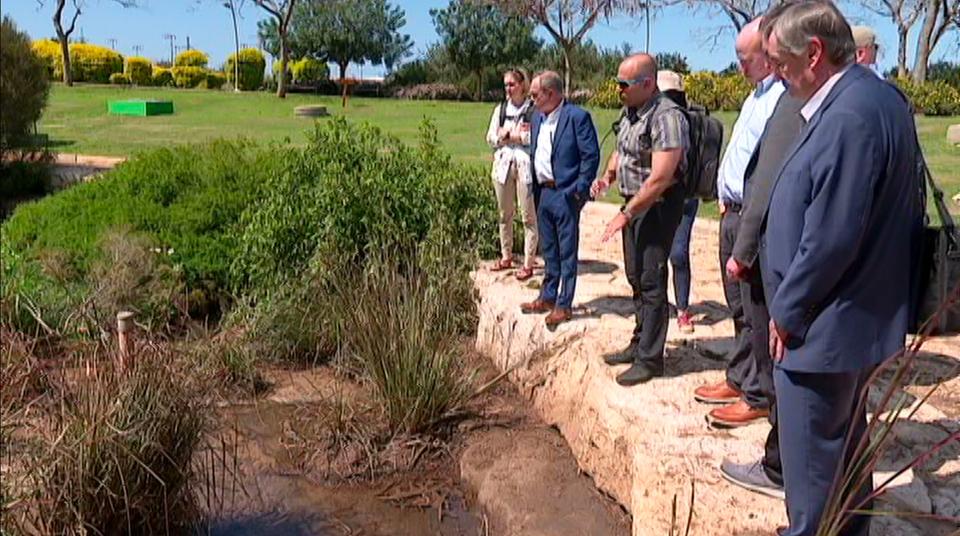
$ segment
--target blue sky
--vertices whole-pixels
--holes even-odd
[[[78,22],[77,38],[81,33],[88,42],[110,45],[115,38],[117,50],[126,55],[133,55],[135,46],[142,47],[141,54],[154,59],[167,59],[170,54],[169,42],[163,38],[163,34],[175,34],[177,46],[184,47],[189,35],[191,46],[211,54],[211,66],[220,66],[233,48],[233,35],[229,12],[216,0],[146,0],[141,8],[123,9],[111,0],[85,0],[84,10]],[[671,7],[652,16],[651,48],[653,52],[682,52],[694,69],[721,69],[734,60],[732,32],[725,33],[713,48],[704,41],[725,22],[725,18],[706,11],[692,12],[681,7]],[[2,0],[0,11],[9,16],[33,38],[51,37],[55,34],[51,20],[53,9],[52,0],[39,7],[36,0]],[[447,6],[448,0],[393,0],[406,11],[407,26],[403,30],[414,39],[414,55],[419,55],[437,38],[429,13],[430,8]],[[643,50],[645,39],[645,25],[642,18],[619,17],[597,25],[587,36],[595,42],[606,47],[618,46],[624,42],[630,43],[634,50]],[[871,24],[877,29],[882,47],[880,63],[884,69],[896,63],[896,35],[892,24],[847,3],[843,9],[853,23]],[[248,0],[241,17],[240,42],[256,47],[256,22],[266,17],[265,13]],[[949,35],[935,52],[935,58],[960,58],[956,38]],[[382,67],[364,66],[362,75],[367,76],[382,74]],[[350,66],[350,75],[360,74],[358,66]],[[915,37],[911,36],[911,58]]]

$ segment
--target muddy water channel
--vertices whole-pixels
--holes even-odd
[[[464,493],[456,487],[442,490],[442,494],[428,506],[397,506],[387,498],[397,495],[384,490],[389,486],[379,483],[359,485],[331,485],[298,468],[285,443],[301,405],[263,400],[257,404],[221,408],[222,422],[236,438],[236,486],[226,485],[223,511],[208,529],[211,534],[223,536],[272,535],[475,535],[484,533],[484,519],[467,508]]]

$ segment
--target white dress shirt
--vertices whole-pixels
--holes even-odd
[[[537,145],[534,157],[537,183],[542,183],[554,180],[551,158],[553,150],[552,144],[554,135],[557,129],[561,104],[558,107],[545,117],[540,126],[537,141]]]
[[[800,112],[805,121],[809,122],[812,116],[817,112],[832,89],[840,79],[854,65],[851,63],[838,72],[831,76],[810,98],[802,108]]]

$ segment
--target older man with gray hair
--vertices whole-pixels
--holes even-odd
[[[902,94],[854,61],[855,47],[850,26],[833,3],[821,0],[802,0],[778,9],[764,32],[768,57],[794,97],[804,100],[800,113],[806,125],[781,167],[773,184],[761,246],[763,281],[770,314],[770,352],[776,363],[774,373],[784,485],[789,526],[779,533],[788,536],[812,536],[822,529],[832,534],[868,535],[870,517],[850,512],[871,509],[872,476],[868,473],[843,485],[855,465],[852,459],[867,430],[865,410],[859,403],[875,366],[902,350],[907,330],[912,261],[907,252],[914,251],[922,224],[922,196],[916,164],[918,150],[913,119]],[[849,500],[844,510],[826,511],[830,495]]]

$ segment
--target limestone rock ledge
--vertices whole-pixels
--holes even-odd
[[[573,321],[548,332],[540,315],[522,315],[519,304],[537,297],[536,284],[518,283],[510,273],[493,273],[482,268],[473,273],[480,297],[477,347],[508,375],[547,423],[558,427],[584,471],[592,476],[597,486],[625,506],[633,516],[633,536],[664,535],[670,531],[673,501],[676,497],[678,526],[682,530],[688,511],[692,486],[696,485],[692,535],[769,535],[787,522],[782,501],[745,491],[726,482],[717,469],[724,456],[743,463],[759,459],[769,426],[765,423],[734,430],[711,430],[704,417],[711,407],[695,402],[691,393],[700,384],[719,381],[724,377],[723,351],[733,338],[733,324],[724,311],[717,257],[717,221],[697,220],[691,246],[693,277],[691,301],[697,322],[695,334],[680,334],[671,318],[667,345],[666,376],[628,389],[615,383],[615,375],[626,367],[609,367],[601,361],[604,354],[622,349],[628,342],[633,325],[631,293],[623,272],[620,239],[602,245],[598,239],[605,224],[618,208],[611,204],[589,203],[581,219],[580,266]]]

